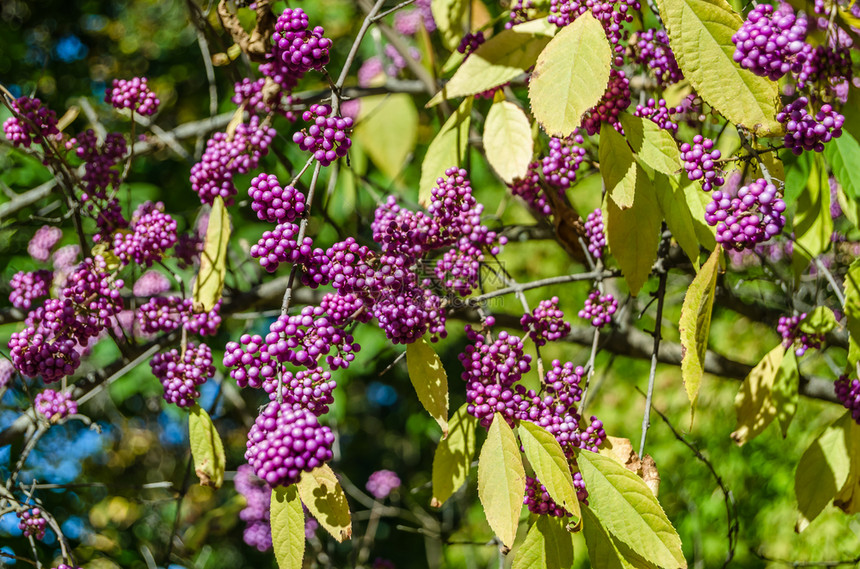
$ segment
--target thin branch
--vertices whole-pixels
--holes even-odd
[[[652,405],[653,394],[660,343],[662,336],[661,332],[662,324],[662,315],[665,297],[667,276],[668,273],[665,270],[660,273],[657,293],[657,304],[656,319],[653,334],[653,346],[646,399],[646,406],[643,414],[642,429],[638,456],[644,457],[644,453],[647,434],[650,424],[650,412]]]

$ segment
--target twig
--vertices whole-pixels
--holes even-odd
[[[405,0],[405,1],[371,18],[373,22],[380,20],[393,13],[415,2],[415,0]]]
[[[646,399],[646,404],[642,424],[642,432],[640,441],[639,452],[640,457],[644,456],[645,445],[648,429],[650,425],[650,415],[658,358],[659,348],[661,339],[662,315],[665,296],[666,282],[668,273],[665,270],[660,273],[657,293],[657,305],[656,320],[653,333],[653,346]]]
[[[620,272],[612,270],[608,270],[599,272],[595,271],[566,275],[562,275],[525,283],[515,284],[474,297],[466,299],[469,305],[475,305],[483,301],[513,293],[520,293],[524,291],[556,284],[587,280],[592,280],[598,278],[609,278],[618,276]]]

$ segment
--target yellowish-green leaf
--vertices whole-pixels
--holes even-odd
[[[189,433],[190,445],[196,473],[200,481],[201,485],[219,488],[223,482],[226,463],[224,447],[220,437],[208,413],[197,404],[189,412]]]
[[[362,146],[378,169],[392,180],[397,178],[402,172],[409,157],[415,149],[418,125],[418,114],[412,98],[407,93],[366,97],[361,99],[361,109],[356,125],[353,136],[360,140]]]
[[[780,344],[769,352],[751,371],[745,379],[735,399],[735,406],[737,417],[737,428],[730,436],[740,446],[759,435],[773,421],[777,413],[773,395],[774,383],[786,351],[784,347]]]
[[[593,569],[632,569],[636,566],[631,564],[619,550],[619,544],[604,529],[595,515],[588,506],[583,505],[582,509],[584,538],[588,549],[590,564]]]
[[[536,521],[531,527],[524,541],[517,550],[512,565],[512,569],[569,569],[574,562],[572,537],[565,527],[563,519],[550,516],[538,516]]]
[[[679,324],[682,352],[681,370],[685,389],[691,404],[691,408],[695,408],[699,390],[704,371],[704,365],[708,342],[718,269],[719,259],[722,249],[717,246],[696,275],[687,291],[683,302]]]
[[[285,487],[275,487],[272,492],[270,518],[273,547],[279,569],[301,569],[303,565],[303,558],[305,546],[305,520],[301,501],[298,495],[296,484]]]
[[[580,126],[583,114],[597,104],[605,92],[608,84],[611,61],[611,50],[603,28],[590,12],[587,12],[565,27],[551,40],[538,57],[529,85],[529,96],[533,114],[547,133],[553,136],[567,136]]]
[[[449,421],[449,432],[448,437],[440,441],[435,451],[432,470],[433,497],[430,504],[434,507],[441,507],[443,503],[467,481],[476,447],[476,428],[478,424],[477,419],[467,412],[467,405],[463,404],[452,416]]]
[[[843,487],[848,478],[850,463],[848,448],[849,444],[848,437],[855,424],[850,413],[846,413],[829,426],[823,432],[807,449],[802,456],[797,466],[794,485],[798,506],[799,514],[795,529],[799,532],[803,531],[823,510]]]
[[[799,326],[800,330],[806,333],[819,334],[824,334],[832,330],[838,326],[837,320],[833,310],[825,306],[818,306],[801,321]]]
[[[658,203],[672,235],[690,259],[695,269],[699,269],[699,260],[700,244],[696,230],[697,221],[693,216],[686,194],[677,179],[679,175],[670,177],[657,172],[654,178],[654,185]]]
[[[589,493],[589,508],[600,525],[619,545],[625,547],[625,557],[638,559],[663,569],[686,568],[687,564],[682,551],[680,538],[655,497],[644,481],[614,459],[587,451],[577,453],[577,461],[584,481]]]
[[[773,399],[776,410],[776,418],[780,427],[783,438],[786,437],[788,428],[796,413],[799,399],[799,373],[797,359],[794,353],[788,350],[781,363],[780,368],[774,380],[773,391]]]
[[[676,175],[681,168],[680,154],[677,144],[671,134],[666,130],[661,128],[651,120],[633,116],[627,113],[622,113],[620,117],[626,138],[633,150],[642,162],[651,168],[668,176]]]
[[[845,434],[845,439],[849,461],[849,469],[844,484],[834,498],[834,505],[850,515],[860,512],[860,425],[855,421],[851,421],[848,425]]]
[[[444,100],[480,93],[507,83],[535,65],[539,54],[549,42],[554,32],[550,27],[526,27],[522,25],[509,30],[505,30],[489,39],[465,60],[441,91],[427,103],[427,107],[435,106]]]
[[[438,355],[428,341],[422,337],[407,346],[406,354],[407,364],[410,379],[422,404],[442,429],[442,439],[448,436],[448,385],[446,372]]]
[[[706,193],[701,190],[698,183],[691,183],[685,174],[680,176],[685,179],[679,182],[679,187],[682,188],[693,219],[695,231],[701,245],[708,250],[713,250],[716,246],[716,228],[707,224],[704,220],[707,204],[711,202],[711,197]]]
[[[608,245],[619,266],[631,292],[635,297],[647,279],[657,255],[662,217],[653,186],[641,167],[637,165],[638,170],[634,202],[630,208],[621,210],[612,199],[604,199],[604,216]]]
[[[525,473],[518,444],[512,430],[501,415],[496,413],[480,453],[478,469],[478,493],[486,517],[491,528],[505,546],[511,547],[514,542],[522,508],[525,489]]]
[[[464,33],[462,22],[468,4],[467,0],[431,0],[431,10],[436,26],[437,30],[442,38],[444,44],[450,49],[455,49],[458,45]]]
[[[432,190],[438,177],[444,176],[445,171],[449,168],[461,166],[464,162],[466,153],[468,149],[468,140],[472,99],[468,98],[462,102],[458,108],[448,119],[430,144],[421,167],[421,175],[419,185],[419,203],[427,206]]]
[[[781,134],[782,128],[775,118],[778,99],[778,84],[742,68],[732,59],[736,47],[730,39],[744,22],[725,0],[657,0],[658,9],[668,32],[671,48],[685,77],[702,98],[733,123],[742,126],[761,135],[775,136]]]
[[[317,520],[321,526],[325,529],[339,542],[351,538],[352,534],[351,516],[347,499],[335,474],[328,465],[325,464],[309,472],[303,472],[297,486],[302,503]]]
[[[812,164],[807,185],[798,197],[796,211],[793,223],[795,238],[795,244],[792,257],[792,267],[797,278],[804,272],[810,261],[825,251],[830,246],[833,229],[833,221],[830,211],[831,197],[826,167],[821,156],[817,154]]]
[[[524,112],[516,105],[508,101],[501,101],[492,105],[485,122],[483,137],[484,148],[487,159],[490,164],[503,181],[510,183],[516,178],[525,178],[533,152],[533,141],[529,121]]]
[[[204,246],[201,256],[199,271],[193,287],[193,299],[195,307],[205,312],[211,311],[221,298],[227,267],[226,268],[227,247],[231,231],[229,214],[221,197],[217,196],[213,203],[209,218]]]
[[[577,498],[568,461],[560,445],[554,436],[538,425],[528,421],[522,421],[518,430],[525,454],[535,472],[538,479],[546,488],[551,498],[578,521],[581,516],[579,502]]]
[[[634,158],[633,153],[624,136],[620,134],[609,123],[602,123],[599,142],[599,150],[600,172],[602,176],[606,192],[619,208],[626,209],[632,206],[636,190],[637,174],[640,170]]]

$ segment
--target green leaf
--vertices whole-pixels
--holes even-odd
[[[860,512],[860,425],[855,421],[851,421],[846,428],[845,439],[849,460],[849,469],[844,484],[834,497],[834,505],[850,515]]]
[[[502,31],[489,39],[467,58],[443,88],[427,103],[427,107],[435,106],[444,100],[480,93],[507,83],[535,65],[539,55],[552,37],[551,32],[532,27],[527,29],[523,26],[516,26],[512,29]]]
[[[619,208],[626,209],[632,206],[636,190],[637,172],[641,170],[635,160],[631,149],[624,136],[620,134],[609,123],[602,123],[599,141],[599,154],[600,170],[606,192]]]
[[[546,488],[551,498],[561,507],[577,519],[581,517],[579,501],[576,494],[568,461],[560,445],[553,435],[535,423],[527,421],[521,421],[518,430],[524,451],[538,479]]]
[[[565,527],[563,519],[550,516],[538,516],[536,521],[531,527],[524,541],[517,551],[511,569],[568,569],[574,564],[572,536]]]
[[[824,252],[830,246],[833,229],[833,222],[830,212],[830,196],[829,183],[826,168],[820,155],[816,155],[810,171],[810,175],[806,187],[798,198],[793,224],[795,243],[791,264],[797,278],[802,274],[812,259]]]
[[[634,557],[663,569],[686,568],[687,564],[682,552],[680,538],[654,495],[645,482],[614,459],[587,451],[580,451],[577,455],[577,461],[589,495],[589,508],[600,525],[617,542],[626,546],[625,557]]]
[[[838,138],[833,139],[825,145],[824,155],[835,177],[842,187],[848,197],[853,200],[860,199],[860,144],[849,132],[843,131],[842,135]]]
[[[611,50],[603,28],[590,12],[586,12],[560,31],[540,53],[529,83],[529,96],[533,115],[550,136],[567,136],[580,126],[583,114],[597,104],[606,91],[610,74]]]
[[[298,496],[296,485],[285,487],[280,486],[273,488],[271,502],[270,518],[273,547],[279,569],[301,569],[303,565],[303,558],[305,546],[305,519],[301,501]]]
[[[847,323],[847,327],[851,338],[855,343],[860,343],[860,259],[855,259],[850,266],[845,278],[844,284],[845,292],[845,302],[844,307]]]
[[[414,150],[416,145],[418,124],[418,114],[412,98],[406,94],[394,94],[365,97],[361,98],[361,109],[356,125],[353,136],[359,140],[363,148],[380,171],[392,180],[397,178],[406,166],[407,160]]]
[[[799,373],[796,355],[792,351],[787,351],[781,363],[773,384],[773,400],[776,411],[776,416],[783,438],[787,437],[787,430],[796,413],[799,396]]]
[[[785,195],[784,200],[788,208],[796,203],[801,193],[805,188],[810,175],[811,162],[809,153],[805,153],[800,156],[795,156],[791,152],[785,162]]]
[[[633,569],[634,565],[630,564],[625,557],[619,550],[619,544],[604,529],[595,515],[588,506],[583,504],[582,508],[584,536],[589,553],[589,558],[592,569]]]
[[[707,348],[720,256],[722,249],[717,246],[696,275],[686,292],[681,311],[679,326],[682,354],[681,368],[684,385],[692,408],[696,405],[699,390],[704,371],[705,356]]]
[[[666,130],[661,128],[651,120],[633,116],[627,113],[621,113],[620,119],[628,142],[640,160],[649,167],[668,176],[672,176],[678,173],[681,168],[680,154],[677,144],[671,134]]]
[[[505,546],[511,547],[515,539],[525,491],[525,474],[518,444],[512,430],[501,415],[496,413],[480,453],[478,469],[478,493],[489,525]]]
[[[773,397],[773,391],[774,383],[786,351],[784,347],[780,344],[772,350],[753,368],[745,379],[735,399],[735,406],[737,417],[737,428],[731,435],[732,439],[740,446],[759,435],[773,420],[776,416],[776,408]]]
[[[839,326],[835,315],[832,309],[824,306],[818,306],[801,321],[799,327],[802,332],[816,334],[824,334]]]
[[[448,387],[447,376],[439,357],[428,341],[422,337],[407,346],[406,354],[407,366],[410,379],[422,404],[442,429],[442,439],[448,436]]]
[[[678,174],[671,178],[658,172],[655,174],[654,185],[658,202],[668,228],[675,239],[690,259],[697,271],[699,267],[699,259],[700,245],[696,230],[697,221],[693,216],[687,197],[677,179]]]
[[[468,147],[468,140],[472,99],[470,98],[463,101],[457,110],[448,119],[430,144],[421,167],[421,175],[419,185],[419,203],[427,204],[438,177],[443,176],[447,168],[458,167],[464,163]]]
[[[775,120],[778,98],[778,84],[742,68],[732,60],[735,48],[731,38],[744,22],[725,0],[657,0],[658,9],[668,32],[671,48],[685,77],[702,99],[733,123],[744,127],[763,136],[775,136],[781,134],[782,126]]]
[[[210,213],[204,246],[201,256],[199,271],[193,287],[193,296],[194,306],[204,312],[211,311],[221,297],[227,268],[226,266],[227,248],[231,231],[229,214],[221,197],[216,196]]]
[[[526,176],[533,152],[533,141],[529,121],[522,109],[509,101],[501,101],[492,105],[485,122],[483,137],[484,148],[487,159],[490,164],[503,181],[510,183],[516,178],[522,178]]]
[[[197,404],[189,412],[189,433],[190,445],[196,473],[202,485],[220,488],[223,482],[226,462],[223,444],[219,435],[208,413]]]
[[[432,475],[433,497],[430,504],[434,507],[441,507],[444,502],[467,481],[476,447],[476,429],[478,422],[476,418],[467,412],[467,405],[465,404],[454,413],[449,422],[449,432],[448,437],[440,441],[436,449],[433,460]]]
[[[856,140],[860,141],[860,89],[849,89],[848,99],[842,110],[845,120],[843,127],[843,134],[846,132],[850,133]]]
[[[848,477],[850,466],[848,450],[848,434],[855,424],[849,411],[825,429],[823,433],[809,446],[802,456],[797,466],[794,485],[798,506],[799,514],[795,529],[799,532],[803,531],[823,510],[843,486]]]
[[[347,499],[335,474],[329,466],[325,464],[309,472],[303,472],[297,486],[302,503],[317,520],[321,526],[325,529],[339,542],[351,538],[352,534],[351,518]]]
[[[652,184],[642,169],[637,165],[635,200],[630,208],[621,210],[612,199],[604,199],[604,216],[608,245],[622,272],[632,295],[636,296],[650,274],[652,266],[657,257],[662,217]]]
[[[432,0],[431,5],[431,11],[438,31],[446,47],[450,49],[455,49],[458,45],[464,33],[462,22],[468,3],[466,0]]]

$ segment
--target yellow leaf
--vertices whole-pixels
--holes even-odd
[[[196,473],[200,480],[201,485],[219,488],[223,482],[226,461],[224,448],[220,437],[208,413],[197,404],[189,412],[189,433],[190,445]]]
[[[447,375],[442,365],[440,358],[428,341],[422,337],[407,346],[406,357],[409,376],[418,396],[420,402],[441,427],[443,440],[448,434],[448,390]]]
[[[212,310],[221,297],[227,269],[226,265],[227,247],[230,235],[230,217],[221,197],[217,196],[214,200],[208,223],[207,231],[198,274],[193,287],[193,299],[195,307],[207,312]]]
[[[773,388],[776,377],[780,369],[785,353],[785,348],[780,344],[769,352],[752,370],[744,381],[735,399],[735,407],[737,415],[737,428],[731,435],[732,439],[740,446],[759,435],[773,420],[776,416],[777,412],[773,397]]]
[[[551,40],[538,57],[529,85],[529,96],[533,115],[550,136],[567,136],[580,126],[583,114],[597,104],[607,88],[610,73],[611,50],[603,28],[590,12],[585,13],[563,29]]]
[[[480,453],[478,469],[478,493],[485,515],[492,529],[506,547],[511,547],[515,539],[525,491],[525,474],[518,445],[513,432],[502,416],[496,413]]]
[[[681,312],[679,327],[683,355],[681,365],[683,382],[692,408],[696,405],[700,385],[703,374],[718,270],[718,263],[722,248],[716,247],[695,277],[686,292]]]
[[[354,132],[354,137],[359,139],[363,148],[380,171],[393,181],[404,170],[408,157],[414,152],[417,138],[418,116],[412,97],[403,93],[365,97],[361,99],[361,109]]]
[[[324,528],[339,542],[352,537],[351,518],[347,499],[335,474],[329,466],[324,464],[310,472],[303,472],[297,486],[302,503]]]
[[[478,424],[477,419],[467,412],[467,405],[465,404],[454,413],[449,422],[449,433],[448,437],[440,441],[435,451],[432,469],[432,480],[433,496],[431,502],[432,507],[441,507],[444,502],[465,483],[468,478],[476,446],[476,435],[475,430]]]
[[[419,183],[419,203],[427,206],[433,188],[437,179],[442,176],[448,168],[457,167],[464,163],[468,147],[468,141],[472,103],[472,99],[468,98],[462,102],[458,109],[447,120],[430,144],[421,166],[421,175]]]
[[[523,178],[527,175],[528,166],[531,161],[533,152],[533,142],[529,121],[522,109],[509,101],[502,101],[492,105],[486,119],[483,136],[484,148],[487,159],[490,164],[503,181],[510,183],[516,178]]]
[[[303,565],[303,558],[305,546],[305,520],[301,501],[298,497],[296,485],[294,484],[287,487],[273,487],[271,502],[270,518],[273,547],[279,569],[301,569]]]

